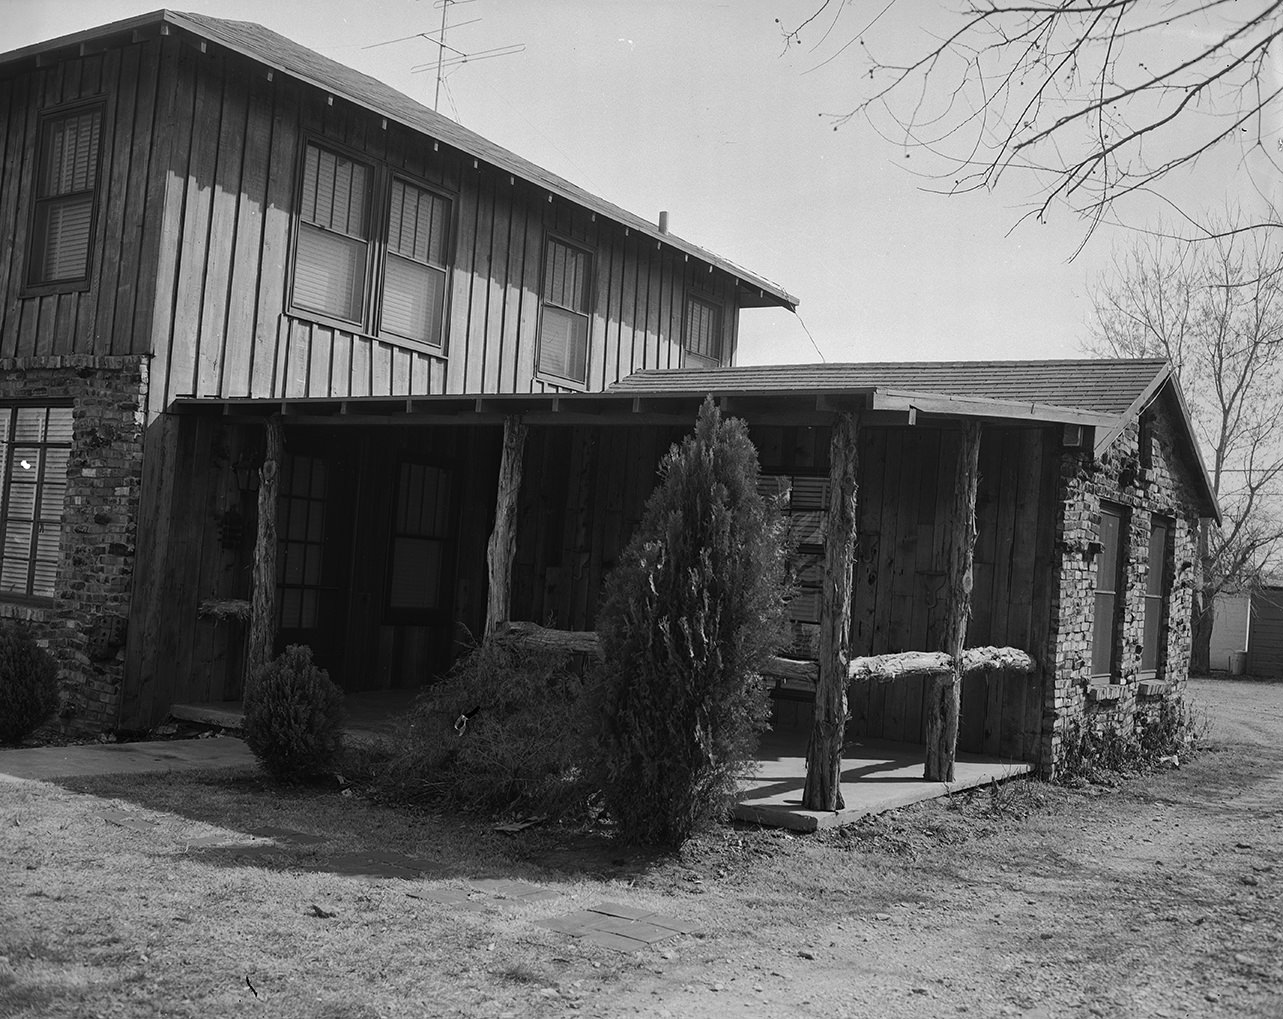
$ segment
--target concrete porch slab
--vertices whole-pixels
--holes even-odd
[[[407,722],[417,691],[412,689],[365,691],[345,696],[346,734],[357,742],[381,740],[395,737]],[[213,702],[172,704],[169,714],[170,718],[237,731],[242,730],[245,722],[242,701]]]
[[[48,780],[60,778],[114,774],[137,774],[254,766],[255,759],[246,745],[239,739],[226,737],[215,739],[110,744],[96,744],[7,750],[0,754],[0,778]]]
[[[841,789],[846,808],[835,812],[805,811],[800,806],[805,781],[807,732],[783,732],[767,733],[759,747],[757,764],[751,774],[740,782],[740,798],[734,810],[735,819],[804,832],[852,823],[859,818],[1033,772],[1033,764],[963,753],[957,755],[954,783],[927,782],[923,779],[924,749],[921,745],[862,740],[851,742],[844,749]]]

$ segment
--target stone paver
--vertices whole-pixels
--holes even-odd
[[[603,947],[624,952],[635,952],[684,933],[693,933],[693,928],[685,922],[660,914],[613,903],[603,903],[585,910],[537,921],[536,925]]]

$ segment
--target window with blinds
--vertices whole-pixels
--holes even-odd
[[[788,545],[792,550],[789,563],[793,592],[787,611],[791,632],[790,653],[802,658],[813,658],[817,652],[824,565],[824,539],[831,487],[827,477],[763,474],[759,478],[758,489],[764,498],[777,499],[788,524]]]
[[[63,508],[67,485],[67,470],[72,440],[72,409],[68,407],[0,407],[0,476],[4,481],[0,494],[0,598],[37,599],[54,597],[59,558]]]
[[[392,180],[388,226],[387,253],[381,315],[381,331],[440,347],[446,284],[446,251],[450,203],[442,197],[398,178]]]
[[[583,385],[587,380],[590,297],[591,253],[555,238],[548,238],[545,251],[537,362],[539,372]]]
[[[437,348],[442,348],[449,259],[451,200],[394,174],[387,169],[309,142],[303,160],[291,303],[294,310],[347,324],[356,331],[398,338]]]
[[[47,116],[41,122],[28,260],[27,283],[34,286],[84,283],[88,282],[100,166],[102,107],[83,108]]]
[[[720,306],[708,300],[694,296],[688,296],[684,324],[684,344],[686,351],[686,365],[696,367],[719,367],[723,362],[723,348]]]

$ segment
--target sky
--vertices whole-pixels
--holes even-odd
[[[1067,210],[1054,210],[1048,222],[1017,225],[1027,197],[1018,185],[958,197],[930,193],[905,165],[904,152],[857,118],[835,131],[830,115],[846,113],[863,93],[867,71],[856,46],[838,54],[881,4],[845,4],[830,32],[803,32],[801,45],[785,46],[782,26],[794,27],[816,8],[816,0],[469,0],[451,5],[446,42],[467,54],[520,45],[520,53],[466,62],[448,70],[438,110],[480,134],[636,214],[655,220],[668,210],[672,232],[778,283],[801,300],[798,316],[778,309],[746,309],[741,316],[740,364],[1084,356],[1092,283],[1110,265],[1111,247],[1131,241],[1128,231],[1102,227],[1075,258],[1085,227]],[[383,81],[431,107],[434,100],[436,47],[424,39],[394,40],[440,29],[442,11],[433,0],[178,0],[178,8],[261,24]],[[156,0],[0,0],[0,51],[151,11]],[[917,2],[896,5],[878,29],[884,40],[922,47],[942,5]],[[1200,193],[1220,199],[1224,177],[1211,167]]]

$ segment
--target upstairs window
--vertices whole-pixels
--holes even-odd
[[[33,286],[88,283],[99,174],[102,107],[82,108],[45,117],[41,123],[28,258],[27,283]]]
[[[688,295],[684,325],[684,344],[686,351],[686,365],[696,367],[720,367],[723,363],[723,343],[721,317],[722,307],[708,300]]]
[[[327,318],[356,331],[442,348],[449,259],[451,200],[374,164],[311,143],[306,146],[302,173],[291,304],[295,310]]]
[[[45,599],[54,597],[59,557],[63,507],[67,486],[67,471],[72,439],[72,409],[68,407],[0,407],[0,545],[0,598]]]
[[[1155,515],[1152,521],[1148,550],[1148,576],[1144,604],[1144,625],[1140,673],[1147,678],[1156,678],[1162,665],[1161,640],[1166,622],[1166,610],[1169,587],[1168,550],[1169,520]]]
[[[372,196],[373,173],[370,167],[311,145],[307,147],[302,184],[293,296],[294,306],[363,326],[365,318],[366,282],[370,258],[369,214]]]
[[[586,384],[590,319],[590,283],[592,256],[589,251],[550,237],[546,245],[543,278],[538,350],[538,372],[580,384]]]
[[[1125,512],[1121,507],[1101,504],[1100,540],[1101,548],[1096,557],[1096,580],[1092,648],[1092,676],[1099,681],[1108,682],[1117,672],[1118,625],[1119,613],[1118,595],[1123,588],[1123,539],[1125,523]]]

